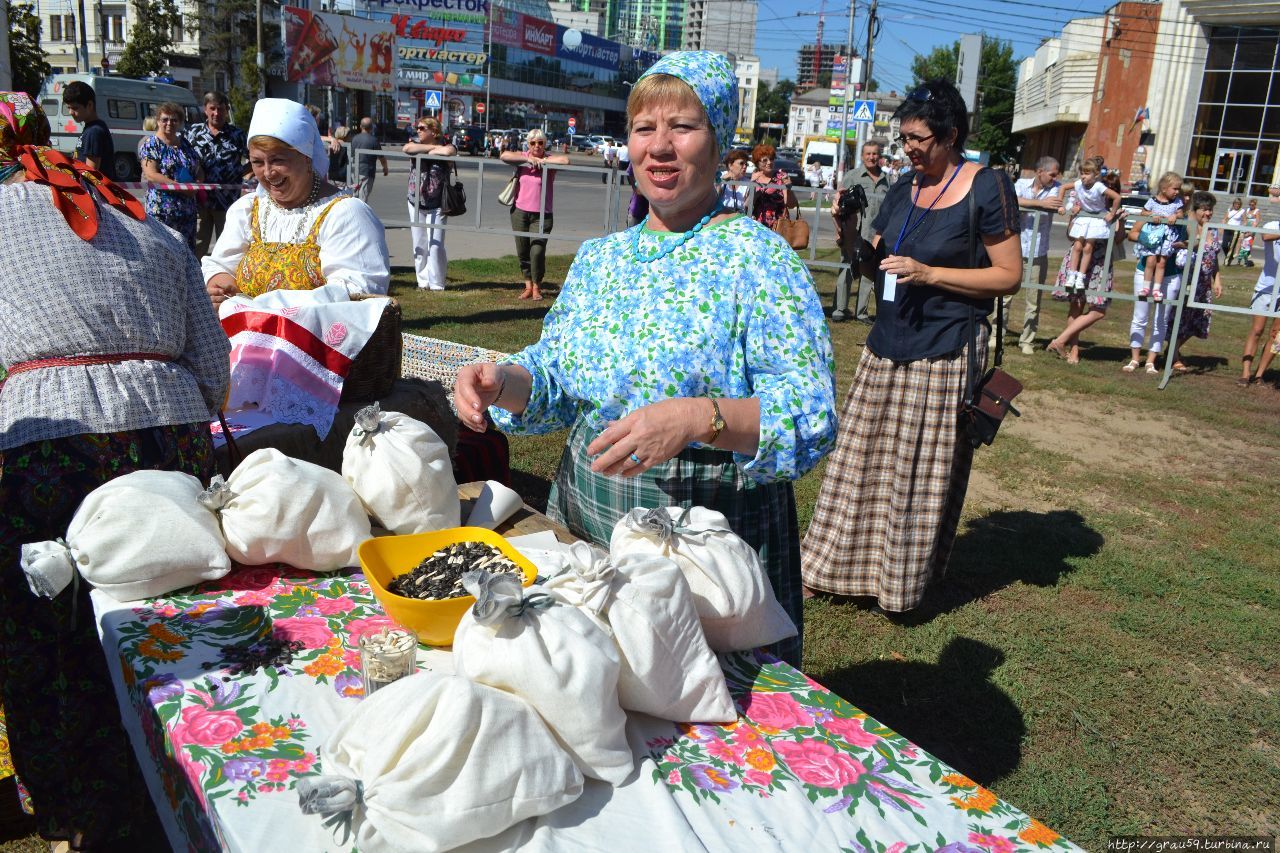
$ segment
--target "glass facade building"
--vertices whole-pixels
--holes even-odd
[[[1187,170],[1188,177],[1211,191],[1234,195],[1267,196],[1267,187],[1279,179],[1277,170],[1280,165],[1280,27],[1242,27],[1218,26],[1208,29],[1209,46],[1195,119]]]

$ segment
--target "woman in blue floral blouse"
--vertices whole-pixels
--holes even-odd
[[[501,364],[470,365],[459,373],[455,397],[463,420],[471,429],[484,430],[486,410],[505,432],[532,434],[570,428],[568,443],[549,499],[548,514],[582,537],[606,547],[614,524],[633,507],[703,505],[725,514],[734,530],[760,552],[779,600],[799,627],[801,623],[798,529],[791,481],[812,468],[831,447],[836,430],[831,344],[811,275],[784,240],[747,216],[721,210],[715,178],[720,151],[729,148],[737,117],[736,83],[732,68],[722,56],[706,52],[680,52],[663,57],[636,84],[628,101],[629,147],[638,191],[650,201],[650,215],[636,227],[584,243],[545,322],[541,340]],[[798,637],[775,650],[798,665],[800,642]]]
[[[157,108],[157,133],[142,143],[139,153],[143,179],[154,183],[195,182],[202,180],[203,174],[199,155],[182,134],[183,116],[181,107],[177,103],[165,102]],[[151,187],[147,193],[146,212],[183,236],[194,252],[197,225],[196,190],[159,190]]]

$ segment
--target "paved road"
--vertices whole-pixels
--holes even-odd
[[[549,251],[553,254],[573,254],[583,241],[603,234],[609,217],[607,186],[601,180],[600,158],[587,155],[570,155],[573,165],[588,168],[591,172],[563,171],[556,179],[553,209],[554,226],[550,238]],[[406,161],[390,159],[390,176],[378,174],[368,203],[387,225],[387,240],[393,266],[412,266],[412,254],[408,229],[404,226],[409,216],[406,202],[408,170]],[[514,240],[511,236],[449,228],[446,243],[449,259],[494,258],[515,254]],[[510,230],[509,214],[496,198],[511,175],[511,168],[495,159],[484,159],[483,188],[479,194],[480,226],[485,229]],[[450,224],[476,225],[476,204],[480,157],[468,157],[460,161],[458,171],[468,195],[468,213]],[[812,196],[801,192],[800,201],[820,249],[834,247],[831,218],[823,213],[820,229],[812,207]],[[615,212],[612,220],[625,228],[625,209],[630,197],[630,187],[623,187],[612,199]],[[1051,247],[1056,250],[1066,246],[1065,226],[1055,222]]]

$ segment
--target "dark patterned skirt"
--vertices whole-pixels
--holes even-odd
[[[21,545],[65,536],[74,511],[88,493],[113,478],[142,469],[182,471],[207,481],[213,470],[212,440],[206,423],[105,434],[89,434],[32,443],[0,453],[0,689],[7,718],[9,742],[17,772],[31,794],[41,834],[48,839],[69,838],[81,832],[86,848],[133,850],[167,849],[167,844],[121,722],[117,700],[96,629],[88,583],[75,583],[52,601],[31,594],[19,563]]]
[[[959,435],[958,418],[965,390],[967,355],[963,351],[942,357],[900,363],[876,356],[868,347],[863,353],[840,417],[840,431],[828,464],[802,548],[803,583],[814,590],[838,595],[876,597],[881,608],[895,613],[910,610],[919,605],[929,583],[945,573],[966,493],[974,449]],[[986,362],[986,331],[975,341],[979,366]]]
[[[591,459],[585,449],[596,436],[581,418],[573,425],[548,501],[548,515],[581,538],[607,549],[614,526],[632,508],[704,506],[725,515],[732,530],[759,553],[777,599],[800,631],[797,637],[773,645],[767,650],[798,668],[801,662],[803,627],[803,600],[800,579],[799,531],[791,482],[759,484],[742,475],[729,451],[687,448],[670,461],[656,465],[633,478],[598,475],[590,470]]]

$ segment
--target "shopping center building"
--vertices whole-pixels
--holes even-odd
[[[1164,0],[1158,3],[1121,2],[1102,16],[1069,22],[1061,33],[1021,64],[1012,129],[1027,136],[1021,160],[1025,171],[1043,154],[1058,158],[1067,172],[1073,172],[1084,157],[1102,156],[1107,166],[1119,168],[1127,185],[1148,174],[1156,179],[1167,170],[1186,175],[1191,185],[1224,194],[1263,196],[1280,174],[1280,0]]]

